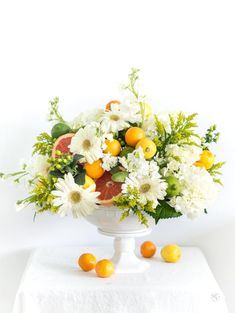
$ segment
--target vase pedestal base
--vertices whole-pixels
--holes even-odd
[[[114,254],[111,260],[114,264],[116,273],[138,273],[143,272],[149,268],[149,263],[142,259],[136,256],[135,251],[135,237],[138,237],[147,235],[152,231],[147,229],[145,231],[132,233],[118,233],[108,232],[98,229],[99,233],[108,236],[114,237]]]

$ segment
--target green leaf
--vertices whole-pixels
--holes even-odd
[[[174,208],[169,205],[166,201],[162,200],[159,201],[160,205],[157,206],[154,213],[150,212],[146,212],[155,219],[155,223],[157,224],[160,219],[164,219],[180,217],[182,215],[180,212],[176,212]]]
[[[84,156],[79,154],[75,154],[72,161],[70,165],[72,167],[76,165],[78,161],[84,157]]]
[[[113,167],[110,172],[112,174],[114,174],[120,171],[120,167],[118,165],[114,167]]]
[[[119,182],[121,183],[125,182],[126,177],[128,176],[128,172],[122,171],[120,172],[118,172],[112,175],[112,180],[115,182]]]
[[[84,185],[85,181],[85,173],[83,173],[85,172],[81,173],[74,177],[75,183],[79,185]]]
[[[53,170],[55,171],[50,171],[49,174],[50,175],[54,177],[61,178],[64,176],[59,170]]]

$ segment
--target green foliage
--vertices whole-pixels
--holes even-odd
[[[54,99],[49,102],[50,107],[49,108],[49,112],[48,121],[51,121],[60,123],[67,124],[65,120],[64,120],[62,116],[59,112],[58,103],[59,103],[59,99],[60,98],[56,97]]]
[[[53,206],[52,201],[56,198],[51,193],[55,188],[55,184],[57,180],[58,179],[54,178],[51,179],[47,177],[40,176],[37,182],[34,187],[30,192],[30,196],[27,198],[23,200],[18,201],[17,203],[18,205],[22,204],[26,206],[30,204],[34,204],[37,208],[37,212],[40,213],[48,210],[54,213],[58,212],[58,207]]]
[[[155,115],[155,122],[157,135],[154,140],[157,147],[158,151],[160,157],[165,157],[165,149],[168,144],[189,145],[197,145],[193,139],[193,137],[200,137],[194,132],[197,125],[194,120],[197,114],[196,113],[186,116],[181,112],[175,117],[169,114],[170,124],[171,130],[169,134],[165,128],[163,123],[158,119],[157,115]]]
[[[204,150],[208,149],[210,144],[213,143],[217,143],[219,139],[220,133],[215,130],[217,130],[217,126],[215,125],[210,126],[207,130],[207,131],[205,135],[202,139],[202,143],[203,147]]]
[[[149,212],[147,213],[155,219],[155,223],[157,224],[160,219],[164,219],[180,217],[182,215],[180,212],[176,212],[175,209],[168,204],[167,201],[163,200],[159,200],[159,204],[154,211],[155,212]]]
[[[50,168],[49,169],[49,175],[53,176],[54,177],[60,178],[64,177],[64,174],[69,173],[71,173],[74,178],[75,182],[80,185],[83,185],[85,182],[85,175],[86,173],[81,164],[77,162],[84,156],[77,154],[73,156],[72,156],[68,154],[62,154],[62,153],[58,151],[58,155],[59,154],[57,158],[49,158],[47,163],[51,164]]]
[[[146,213],[154,212],[154,210],[153,205],[151,201],[146,201],[148,202],[144,205],[142,204],[140,200],[140,195],[139,191],[135,188],[128,187],[128,194],[123,194],[120,196],[115,197],[113,200],[113,204],[117,206],[122,212],[121,221],[128,217],[131,213],[131,212],[137,216],[141,224],[144,224],[147,228],[148,226],[148,221],[146,215]]]
[[[223,166],[224,166],[225,162],[217,162],[219,163],[215,163],[209,170],[208,168],[208,171],[213,178],[214,182],[219,184],[222,185],[223,185],[223,184],[219,177],[217,176],[222,175],[222,174],[220,170]]]
[[[56,139],[51,137],[48,133],[44,132],[37,136],[37,141],[33,146],[33,154],[48,155],[50,156],[51,155],[53,146]]]

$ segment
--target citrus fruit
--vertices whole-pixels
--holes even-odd
[[[102,165],[102,161],[101,160],[97,160],[92,163],[93,164],[85,163],[84,167],[86,171],[86,174],[92,178],[97,179],[101,177],[104,173],[104,170],[101,165]]]
[[[119,156],[121,157],[126,156],[128,155],[126,154],[132,153],[134,150],[134,148],[129,146],[126,147],[121,150],[123,151],[121,151]]]
[[[108,103],[107,104],[105,109],[107,110],[105,111],[110,111],[111,109],[111,105],[114,104],[120,104],[120,101],[116,100],[113,100]]]
[[[125,140],[128,145],[132,147],[135,147],[138,142],[145,137],[145,133],[144,133],[143,129],[142,129],[138,127],[132,127],[128,129],[125,134]]]
[[[96,187],[95,186],[95,182],[92,178],[87,175],[85,175],[85,182],[83,186],[82,185],[83,189],[86,189],[93,185],[94,185],[94,189],[93,187],[92,191],[95,191]]]
[[[105,150],[104,149],[104,153],[109,153],[113,156],[115,156],[119,155],[119,154],[121,150],[121,145],[119,141],[115,139],[111,141],[107,140],[106,139],[105,143],[107,146]]]
[[[204,166],[206,169],[210,169],[213,166],[215,158],[214,154],[210,151],[208,150],[204,150],[200,156],[200,160],[198,160],[195,164],[195,165],[200,167]]]
[[[168,196],[171,197],[173,197],[179,195],[181,191],[181,186],[179,181],[176,177],[172,176],[170,176],[166,178],[166,183],[167,181],[168,186],[166,191]]]
[[[199,161],[197,161],[193,164],[196,166],[201,168],[205,168],[204,164]]]
[[[111,177],[112,177],[111,173],[106,171],[102,177],[96,180],[96,191],[99,192],[100,192],[100,194],[98,198],[99,199],[101,204],[106,205],[111,205],[112,203],[112,198],[120,194],[121,192],[121,186],[122,184],[118,182],[114,182]]]
[[[53,138],[57,138],[61,136],[70,132],[71,130],[69,126],[63,123],[58,123],[54,125],[51,131],[51,134]]]
[[[150,139],[148,138],[143,138],[137,143],[136,148],[137,148],[141,147],[143,150],[145,159],[151,159],[155,154],[157,150],[155,143]]]
[[[174,263],[178,261],[181,257],[181,250],[179,246],[175,244],[165,245],[161,250],[161,255],[163,259],[165,262]]]
[[[66,153],[70,153],[69,144],[70,146],[71,140],[74,135],[73,133],[69,133],[64,135],[63,135],[58,138],[55,142],[52,149],[52,156],[53,158],[57,158],[58,156],[57,151],[61,151],[60,152],[65,154]]]
[[[95,269],[97,276],[102,278],[106,278],[111,276],[114,272],[114,267],[113,263],[110,260],[104,259],[97,262]]]
[[[141,255],[146,258],[151,258],[155,254],[157,249],[155,244],[153,242],[149,241],[145,241],[144,244],[143,242],[140,248]]]
[[[78,260],[78,264],[84,272],[90,271],[94,269],[96,265],[96,258],[93,254],[89,253],[85,253],[80,256]]]

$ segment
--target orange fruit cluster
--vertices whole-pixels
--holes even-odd
[[[83,271],[87,272],[92,270],[95,269],[96,275],[99,277],[103,278],[107,278],[111,276],[114,272],[114,266],[112,262],[110,260],[104,259],[97,262],[96,258],[93,254],[89,253],[85,253],[81,255],[78,260],[78,264]]]

